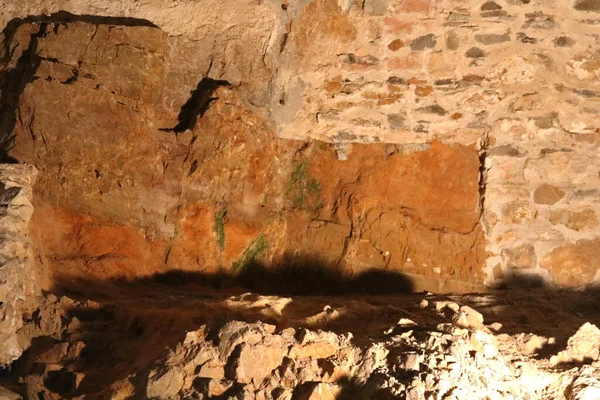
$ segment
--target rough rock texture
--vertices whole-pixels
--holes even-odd
[[[420,285],[443,290],[461,289],[456,281],[472,284],[551,283],[565,285],[560,260],[546,261],[562,249],[599,238],[598,168],[600,72],[598,2],[594,0],[569,2],[413,0],[237,2],[235,9],[220,1],[181,1],[167,6],[157,1],[23,1],[1,1],[0,21],[5,25],[3,104],[3,135],[15,131],[18,139],[10,155],[39,167],[40,220],[68,230],[75,226],[100,238],[86,244],[82,253],[61,249],[49,251],[54,265],[79,261],[101,274],[117,269],[130,276],[134,258],[140,271],[203,265],[208,272],[251,256],[261,245],[260,232],[308,232],[305,239],[293,239],[292,245],[302,242],[327,259],[353,259],[346,271],[356,271],[364,260],[427,277]],[[306,167],[293,165],[303,144],[274,138],[312,139],[333,144],[339,161],[360,162],[360,171],[373,167],[360,154],[381,151],[396,159],[396,144],[408,159],[430,151],[448,161],[453,155],[439,154],[439,142],[455,151],[470,153],[453,172],[455,185],[481,189],[460,202],[469,206],[440,217],[440,226],[431,226],[441,193],[423,191],[412,200],[423,209],[413,210],[397,189],[376,200],[382,209],[349,216],[288,214],[276,223],[262,214],[279,213],[288,194],[294,195],[291,205],[327,210],[346,203],[342,186],[335,203],[319,202],[318,190],[334,183],[305,181],[301,189],[288,187],[289,177],[303,177]],[[230,83],[237,99],[214,101],[206,110],[215,88]],[[591,285],[600,275],[596,266],[585,264],[586,277],[567,286]],[[385,224],[401,227],[399,246],[389,250]],[[506,249],[528,248],[526,267],[518,267]],[[423,256],[436,246],[441,249],[439,259],[423,263]],[[291,235],[285,234],[272,249],[283,252]],[[471,216],[481,214],[481,224],[467,232]],[[381,181],[395,181],[397,175],[380,175]],[[368,151],[355,144],[379,144]],[[210,224],[217,225],[216,234],[207,236]],[[364,231],[365,225],[378,226],[373,233]],[[485,254],[480,245],[481,231],[485,236]],[[365,208],[352,197],[353,208]],[[469,245],[478,251],[462,255]],[[449,177],[439,170],[441,181]]]
[[[595,325],[580,321],[598,318],[597,298],[585,293],[537,293],[531,290],[519,294],[471,295],[446,297],[437,295],[407,295],[348,299],[300,296],[292,298],[265,297],[250,293],[228,297],[198,292],[197,288],[133,285],[123,292],[123,286],[100,286],[103,292],[94,293],[94,285],[81,288],[87,296],[105,298],[104,303],[75,301],[65,297],[41,298],[36,320],[27,323],[22,331],[35,339],[31,348],[0,383],[15,393],[12,398],[35,398],[41,392],[46,399],[74,398],[227,399],[414,399],[593,400],[600,389],[598,360],[600,331]],[[227,307],[239,318],[221,322]],[[515,317],[521,312],[532,319],[532,323]],[[534,328],[543,336],[523,332]],[[370,324],[355,324],[358,316]],[[310,315],[323,308],[324,314]],[[515,300],[523,305],[516,311]],[[261,322],[269,318],[274,324]],[[295,303],[296,313],[289,309]]]
[[[17,333],[23,323],[23,315],[33,311],[36,289],[32,259],[32,252],[28,226],[33,210],[30,200],[32,195],[32,187],[37,173],[31,165],[0,165],[0,172],[0,330],[0,366],[3,367],[17,359],[28,345],[19,341]]]
[[[436,141],[424,145],[350,144],[338,147],[322,142],[300,142],[276,137],[265,120],[240,101],[238,88],[219,87],[227,84],[204,78],[179,115],[164,105],[164,96],[173,62],[166,34],[154,27],[99,25],[77,22],[60,24],[22,24],[15,30],[10,46],[18,77],[29,82],[20,95],[14,130],[16,134],[10,156],[36,165],[41,172],[35,188],[36,210],[32,224],[40,277],[45,288],[55,281],[78,275],[102,279],[143,277],[174,270],[210,275],[222,272],[238,273],[257,261],[266,266],[305,266],[310,269],[326,269],[339,279],[354,278],[374,268],[398,275],[396,290],[470,290],[483,282],[483,235],[479,220],[479,158],[475,148]],[[27,61],[31,69],[16,65]]]
[[[205,353],[211,351],[211,345],[207,344],[206,327],[187,334],[183,342],[160,359],[150,374],[147,392],[149,398],[183,398],[221,395],[237,398],[276,399],[372,399],[377,398],[434,399],[438,398],[462,400],[467,399],[595,399],[600,389],[597,377],[598,365],[574,368],[566,372],[547,368],[544,362],[537,362],[511,349],[516,340],[505,335],[496,336],[485,332],[485,328],[467,330],[447,324],[432,326],[420,326],[409,319],[402,319],[387,331],[388,338],[361,348],[351,344],[352,335],[336,335],[330,332],[287,329],[275,334],[267,333],[262,324],[244,325],[238,328],[262,331],[257,339],[260,343],[277,341],[279,345],[261,349],[261,357],[242,361],[244,345],[228,355],[228,363],[237,364],[245,361],[250,369],[263,372],[251,381],[238,374],[206,377],[196,373]],[[304,357],[293,352],[299,342],[314,345],[324,342],[332,345],[334,351],[330,354],[313,354]],[[586,328],[586,324],[569,342],[569,349]],[[278,359],[279,362],[264,364],[264,358]],[[220,365],[221,371],[226,370],[226,365]]]

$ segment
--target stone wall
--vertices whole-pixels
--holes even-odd
[[[26,165],[14,165],[0,164],[0,320],[0,367],[9,364],[20,356],[27,344],[20,341],[16,332],[23,326],[23,313],[30,313],[34,310],[36,289],[32,260],[31,245],[28,230],[28,223],[33,212],[33,208],[30,202],[32,195],[32,186],[35,180],[36,172],[32,166]]]
[[[20,99],[17,144],[11,156],[43,167],[38,189],[50,216],[65,214],[64,232],[98,219],[135,228],[130,243],[143,243],[141,254],[112,257],[118,263],[130,256],[154,261],[167,250],[166,260],[147,270],[158,271],[173,257],[183,257],[185,265],[230,264],[241,258],[267,227],[277,232],[302,231],[303,235],[277,235],[277,250],[312,248],[330,260],[348,259],[355,272],[367,264],[432,278],[426,286],[437,288],[439,279],[491,285],[513,282],[549,282],[572,287],[594,282],[599,267],[600,229],[598,225],[600,57],[600,4],[592,0],[570,2],[409,0],[238,2],[233,10],[224,2],[182,2],[166,7],[158,2],[61,1],[24,3],[5,0],[0,16],[4,22],[33,15],[30,21],[51,22],[42,33],[40,26],[13,20],[7,34],[9,71],[34,39],[40,58]],[[189,102],[191,90],[205,88],[203,78],[233,86],[218,93],[233,90],[235,99],[214,102],[197,124],[183,124],[181,112]],[[330,161],[306,164],[303,143],[274,138],[323,141]],[[359,200],[351,217],[338,215],[345,198]],[[228,209],[224,229],[227,245],[220,244],[217,214]],[[307,177],[294,202],[293,171]],[[373,210],[387,217],[389,228],[368,219]],[[311,187],[323,192],[323,199],[307,197],[304,192]],[[271,217],[284,209],[294,211],[276,224]],[[101,247],[89,251],[95,258],[112,253]],[[118,230],[104,229],[100,236],[112,238]],[[44,17],[63,10],[78,15]],[[485,234],[486,257],[477,244]],[[406,238],[388,244],[380,236]],[[341,172],[361,177],[356,185]],[[191,128],[188,132],[167,132],[172,127]],[[52,261],[74,260],[70,252]],[[244,166],[228,160],[241,154]],[[66,159],[56,155],[65,148],[71,152]],[[78,140],[87,132],[85,148]],[[343,179],[330,179],[333,170]],[[413,168],[427,164],[422,173]]]

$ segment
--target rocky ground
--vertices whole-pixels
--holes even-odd
[[[565,399],[600,399],[600,331],[593,323],[600,324],[597,294],[591,292],[501,291],[485,294],[442,296],[429,293],[380,296],[356,294],[342,296],[286,297],[244,293],[243,289],[223,291],[190,284],[167,285],[149,282],[135,285],[120,283],[88,284],[61,297],[46,294],[39,309],[27,317],[20,334],[22,341],[32,338],[30,348],[2,377],[0,398],[55,399],[59,398],[120,399],[132,398],[237,399]]]

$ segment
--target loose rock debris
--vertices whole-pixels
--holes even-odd
[[[412,297],[413,308],[403,314],[417,313],[414,319],[404,316],[375,334],[357,338],[350,329],[345,333],[273,323],[233,320],[223,323],[208,321],[197,325],[166,345],[157,331],[143,345],[156,348],[136,348],[134,338],[146,336],[150,327],[129,317],[128,332],[120,339],[138,356],[127,364],[125,354],[115,354],[114,367],[120,374],[106,370],[105,375],[115,378],[103,381],[91,365],[95,359],[103,366],[103,351],[109,352],[116,343],[102,342],[110,339],[82,333],[84,327],[96,326],[100,331],[119,319],[94,301],[80,302],[64,297],[47,296],[37,313],[36,320],[25,324],[21,334],[32,338],[29,349],[3,380],[2,399],[32,398],[55,399],[63,398],[240,399],[288,400],[305,399],[399,399],[422,400],[454,399],[509,400],[540,399],[591,400],[600,398],[600,329],[589,322],[583,324],[561,349],[557,347],[556,339],[531,333],[506,334],[501,323],[487,320],[475,307],[447,298],[443,300],[423,295]],[[227,298],[225,304],[262,304],[268,309],[269,297],[245,294]],[[83,306],[92,316],[69,314],[64,311]],[[543,355],[547,347],[555,350],[553,354]],[[146,353],[157,354],[154,358],[143,358]]]

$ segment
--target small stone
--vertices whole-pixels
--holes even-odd
[[[476,47],[471,47],[465,54],[465,56],[469,58],[482,58],[486,56],[486,52],[481,49]]]
[[[510,224],[523,224],[532,219],[533,217],[533,213],[530,207],[528,202],[524,201],[513,201],[506,204],[502,206],[502,216],[503,214],[502,222]]]
[[[555,38],[552,43],[553,43],[555,47],[571,47],[575,44],[575,40],[567,36],[560,36],[556,38]]]
[[[371,55],[361,56],[357,56],[354,54],[350,53],[348,54],[343,54],[339,56],[340,62],[347,64],[375,65],[380,61],[375,57]]]
[[[447,308],[455,312],[459,312],[460,308],[460,307],[457,303],[450,301],[436,301],[435,304],[436,311],[438,312],[442,311]]]
[[[506,11],[502,10],[494,10],[490,11],[485,11],[481,13],[482,17],[486,18],[503,17],[508,17],[508,13]]]
[[[399,360],[398,366],[403,369],[409,371],[417,371],[420,369],[420,365],[423,360],[423,356],[413,352],[411,353],[405,353],[400,356],[398,362]]]
[[[511,145],[500,145],[502,146],[497,146],[489,148],[486,152],[488,156],[499,156],[518,157],[522,157],[526,155],[522,153],[521,154],[520,150]]]
[[[406,129],[404,116],[403,116],[399,114],[389,114],[387,117],[388,123],[390,128],[393,129]]]
[[[553,281],[556,285],[574,288],[592,283],[597,272],[600,268],[600,239],[590,240],[581,239],[574,244],[556,248],[549,253],[545,255],[541,262],[541,267],[548,270]]]
[[[545,347],[548,343],[548,339],[544,337],[533,334],[524,335],[520,349],[524,354],[530,356],[536,354]]]
[[[580,212],[576,212],[565,210],[552,211],[549,216],[549,221],[553,224],[561,224],[574,231],[578,231],[596,228],[599,224],[598,217],[594,211],[590,209],[586,209]]]
[[[394,40],[388,44],[388,48],[393,51],[396,51],[405,46],[405,44],[402,40],[398,39],[396,39]]]
[[[455,32],[451,31],[453,32],[449,32],[446,38],[446,45],[447,49],[452,50],[456,50],[459,48],[460,44],[460,40],[458,36]]]
[[[536,118],[534,123],[536,127],[540,128],[541,129],[549,129],[553,127],[554,125],[555,116],[554,115],[550,115],[545,117]]]
[[[537,43],[537,39],[534,38],[526,35],[526,34],[522,32],[518,32],[516,36],[517,40],[518,40],[523,43],[529,44],[533,44]]]
[[[536,12],[532,13],[525,13],[526,20],[520,29],[543,29],[547,30],[556,28],[557,24],[554,20],[554,16],[548,15],[541,12]]]
[[[448,113],[445,109],[440,106],[436,104],[428,106],[419,108],[418,107],[417,112],[418,112],[426,114],[434,114],[439,116],[443,116],[447,114]]]
[[[417,86],[415,89],[415,94],[420,97],[424,97],[427,96],[433,92],[433,87],[431,86]]]
[[[419,307],[422,309],[423,309],[427,308],[429,304],[428,300],[424,299],[419,303]]]
[[[434,34],[426,34],[428,35],[421,36],[413,40],[410,45],[411,50],[420,51],[427,49],[434,48],[436,45],[436,38]]]
[[[553,205],[559,201],[564,197],[566,193],[562,190],[553,185],[547,184],[541,184],[534,192],[534,202],[537,204],[549,205]]]
[[[417,323],[407,318],[402,318],[397,322],[397,326],[404,327],[402,328],[409,327],[417,327]]]
[[[504,33],[506,34],[487,34],[475,35],[475,39],[476,41],[485,45],[488,46],[510,41],[511,39],[509,33]]]
[[[394,76],[390,76],[387,80],[388,83],[394,85],[406,85],[407,83],[407,81],[405,79]]]
[[[495,322],[489,325],[488,326],[489,329],[495,332],[499,332],[502,328],[503,326],[504,325],[498,322]]]
[[[483,315],[474,309],[468,306],[462,306],[457,314],[453,317],[453,321],[454,325],[461,328],[470,329],[480,329],[484,327],[483,323],[484,321]]]
[[[576,0],[573,6],[575,10],[583,11],[600,12],[600,0]]]
[[[504,260],[508,268],[518,269],[535,268],[537,265],[537,258],[535,249],[531,244],[526,244],[521,246],[511,248],[503,249],[501,253]]]
[[[449,15],[447,21],[447,25],[452,26],[457,26],[469,23],[470,19],[470,14],[467,10],[461,9],[463,10],[453,10]]]
[[[487,2],[483,4],[480,8],[481,11],[487,11],[500,10],[503,8],[495,2],[493,1],[487,1]]]
[[[492,268],[493,278],[497,281],[501,281],[505,278],[505,274],[501,264],[499,263],[498,263]]]

